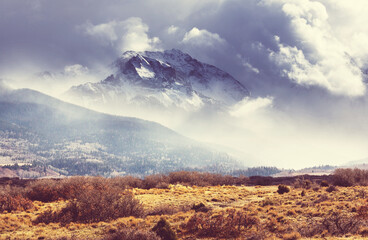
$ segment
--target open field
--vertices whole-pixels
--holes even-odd
[[[82,205],[86,208],[97,209],[87,214],[98,215],[87,218],[82,218],[82,212],[76,217],[71,217],[70,212],[66,211],[61,214],[51,214],[61,212],[75,201],[78,206],[85,204],[77,192],[69,191],[69,196],[74,196],[77,200],[59,194],[59,200],[51,201],[32,201],[31,205],[22,210],[22,204],[16,209],[10,212],[4,210],[0,215],[0,239],[135,239],[134,237],[120,237],[128,231],[137,238],[137,232],[142,235],[136,239],[157,239],[152,230],[163,217],[166,221],[167,227],[171,229],[178,239],[361,239],[368,235],[368,187],[361,186],[345,187],[335,187],[325,182],[313,183],[308,180],[297,180],[294,186],[284,187],[291,191],[281,194],[277,191],[281,188],[277,186],[231,186],[227,185],[219,186],[185,186],[181,184],[172,184],[158,188],[126,188],[117,194],[125,200],[124,204],[132,204],[136,200],[135,210],[130,212],[132,216],[122,217],[118,215],[114,218],[107,216],[103,221],[97,217],[103,217],[103,210],[116,203],[105,198],[96,196],[108,196],[107,192],[113,189],[123,189],[116,180],[111,187],[112,180],[100,178],[86,178],[79,177],[69,179],[67,184],[56,180],[44,180],[45,185],[52,186],[51,181],[55,181],[60,185],[67,185],[69,190],[77,182],[87,193],[91,191],[91,195],[86,195],[91,206]],[[26,196],[32,196],[29,192],[37,185],[33,184],[26,190],[18,188]],[[38,186],[39,194],[47,192]],[[9,187],[4,187],[3,191],[10,191]],[[99,204],[103,204],[102,208],[98,210]],[[176,239],[171,237],[161,239]]]

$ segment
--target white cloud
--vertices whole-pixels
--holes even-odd
[[[68,65],[64,67],[64,71],[66,75],[73,76],[79,76],[85,74],[87,74],[89,71],[88,67],[83,66],[79,64],[75,64],[73,65]]]
[[[236,55],[238,59],[239,59],[241,63],[247,70],[247,71],[252,72],[258,74],[260,73],[260,70],[252,65],[249,61],[245,60],[240,54],[238,54]]]
[[[168,34],[175,34],[178,30],[179,28],[177,26],[171,25],[167,30]]]
[[[362,96],[365,92],[365,86],[362,80],[360,69],[349,62],[349,58],[347,57],[338,56],[320,60],[314,64],[307,60],[302,50],[295,47],[286,46],[280,43],[279,44],[279,52],[270,52],[270,59],[283,69],[282,71],[284,75],[298,84],[306,86],[315,85],[325,88],[335,94],[354,96]]]
[[[267,108],[272,107],[273,99],[274,98],[269,97],[263,98],[259,97],[257,98],[245,98],[241,101],[232,107],[232,108],[229,112],[231,116],[238,117],[242,117],[246,116],[250,114],[254,114],[256,112]]]
[[[248,70],[257,74],[261,73],[260,72],[259,69],[258,69],[253,66],[248,62],[243,62],[243,66],[247,68]]]
[[[354,2],[348,1],[324,0],[320,0],[326,7],[329,12],[329,17],[328,21],[332,27],[335,36],[339,38],[345,46],[349,49],[349,53],[353,56],[355,60],[359,65],[363,65],[367,66],[368,58],[368,45],[366,44],[368,40],[368,27],[366,23],[368,22],[368,15],[366,14],[368,11],[368,1],[364,0],[354,0]]]
[[[185,34],[185,35],[182,41],[183,43],[192,45],[197,46],[203,46],[214,47],[218,45],[222,45],[226,43],[227,42],[216,33],[212,33],[204,29],[201,30],[195,27]]]
[[[117,27],[118,23],[115,21],[111,21],[111,22],[94,25],[90,23],[86,23],[85,29],[86,33],[97,38],[104,44],[110,44],[112,45],[114,41],[118,40],[118,37],[115,28]]]
[[[280,4],[282,11],[290,20],[290,29],[292,34],[296,41],[296,46],[286,44],[281,42],[280,38],[276,37],[276,41],[279,48],[279,51],[271,51],[270,55],[270,59],[280,66],[285,76],[297,83],[303,85],[316,85],[327,89],[335,94],[354,96],[359,96],[364,95],[366,89],[360,67],[356,62],[353,53],[349,47],[347,47],[343,40],[335,35],[328,21],[329,16],[324,5],[318,2],[306,0],[295,1],[279,0],[268,1]],[[363,36],[360,40],[365,38]]]
[[[157,50],[158,43],[160,43],[160,39],[156,37],[150,38],[147,33],[149,29],[148,25],[142,22],[142,19],[138,18],[130,18],[123,22],[125,32],[121,38],[122,42],[120,47],[122,51],[132,50],[136,51]]]
[[[111,45],[119,51],[126,51],[131,50],[135,51],[158,50],[161,42],[158,37],[153,37],[151,38],[148,34],[149,29],[148,25],[143,22],[141,18],[132,17],[124,21],[113,21],[96,25],[89,23],[85,26],[85,30],[88,35],[95,37],[100,40],[103,45]]]

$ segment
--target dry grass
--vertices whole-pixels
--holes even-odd
[[[134,178],[124,179],[83,178],[79,177],[60,181],[51,187],[35,182],[28,186],[26,190],[4,188],[2,193],[14,194],[18,191],[23,196],[31,196],[38,199],[33,201],[31,208],[15,207],[11,211],[3,211],[0,215],[0,239],[158,239],[153,229],[165,220],[172,230],[179,239],[324,239],[361,239],[368,236],[368,204],[366,199],[368,188],[363,186],[345,187],[338,187],[337,191],[327,191],[327,184],[316,184],[311,182],[301,181],[293,187],[287,187],[291,191],[278,194],[279,186],[187,186],[184,176],[171,175],[172,181],[180,179],[183,184],[162,184],[170,180],[170,175],[157,175],[142,182]],[[136,203],[139,214],[126,210],[127,214],[121,214],[115,210],[127,208],[130,202]],[[200,182],[199,174],[187,178]],[[35,196],[35,189],[41,190],[42,198]],[[133,184],[142,188],[131,188]]]

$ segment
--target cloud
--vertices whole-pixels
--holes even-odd
[[[270,58],[280,67],[283,74],[296,83],[307,86],[312,85],[316,85],[328,89],[331,93],[352,96],[361,96],[365,94],[366,89],[360,67],[356,63],[353,56],[349,54],[349,49],[338,37],[334,35],[331,27],[328,22],[328,14],[324,5],[318,2],[306,0],[296,1],[281,1],[271,1],[279,4],[283,12],[290,20],[289,26],[294,38],[297,40],[295,45],[289,45],[281,42],[280,37],[276,36],[277,45],[279,49],[270,53]]]
[[[89,71],[88,67],[83,66],[79,64],[75,64],[73,65],[68,65],[64,67],[64,71],[66,75],[73,76],[78,76],[83,75],[88,73]]]
[[[4,94],[11,90],[11,88],[7,85],[5,80],[0,78],[0,94]]]
[[[160,39],[157,37],[149,38],[147,33],[149,29],[148,25],[144,24],[140,18],[130,18],[124,22],[124,28],[126,31],[122,37],[122,41],[120,47],[124,51],[130,50],[139,51],[154,50],[158,50],[158,46],[160,43]]]
[[[215,47],[220,45],[220,46],[225,44],[227,42],[216,33],[212,33],[204,29],[201,30],[195,27],[193,27],[189,32],[185,33],[185,35],[182,41],[185,45],[186,44],[197,46]]]
[[[115,60],[125,49],[150,50],[179,48],[200,59],[207,61],[229,72],[239,80],[253,89],[253,94],[273,94],[275,85],[289,87],[286,79],[279,76],[280,66],[269,59],[269,52],[251,47],[257,43],[277,53],[279,46],[274,40],[275,35],[279,36],[284,47],[295,47],[303,52],[305,59],[313,65],[319,64],[324,61],[329,61],[332,57],[324,53],[340,49],[336,54],[341,59],[333,65],[339,68],[338,64],[343,64],[344,69],[354,75],[342,53],[346,52],[359,67],[368,68],[368,31],[366,27],[368,4],[366,0],[355,0],[353,4],[348,1],[324,0],[311,1],[307,0],[294,1],[286,0],[248,0],[246,5],[242,0],[225,1],[221,0],[204,0],[200,2],[192,0],[181,0],[177,1],[161,0],[116,1],[105,3],[95,0],[76,2],[66,0],[61,2],[36,1],[40,7],[33,9],[30,3],[22,4],[18,1],[0,2],[0,16],[4,19],[0,23],[0,30],[3,34],[0,40],[0,73],[24,62],[37,65],[41,71],[47,68],[57,70],[71,62],[79,63],[92,69],[93,65],[108,64]],[[322,51],[326,42],[331,43],[330,50]],[[238,60],[237,53],[245,59],[244,63]],[[262,91],[257,87],[262,80]],[[354,95],[355,90],[349,91],[348,95]],[[256,69],[260,71],[255,78]],[[79,28],[75,26],[83,26],[83,31]]]
[[[253,66],[239,54],[237,54],[237,58],[241,61],[241,64],[250,72],[254,72],[252,73],[259,74],[260,72],[260,70]]]
[[[111,22],[94,25],[91,23],[87,23],[85,27],[85,30],[87,34],[93,36],[97,38],[101,41],[102,44],[108,44],[113,45],[114,42],[118,40],[118,37],[115,28],[120,24],[115,21],[111,21]]]
[[[368,17],[366,13],[368,10],[368,2],[364,0],[357,0],[352,3],[347,1],[325,0],[321,0],[321,3],[324,4],[329,13],[329,17],[328,21],[330,25],[333,30],[335,36],[339,38],[348,49],[350,54],[354,56],[354,60],[361,66],[367,66],[368,58],[368,47],[366,43],[368,39],[368,32],[367,25]]]
[[[136,51],[159,50],[159,45],[161,42],[158,37],[154,37],[150,38],[148,35],[149,28],[148,25],[143,22],[141,18],[134,17],[121,21],[112,21],[95,25],[87,23],[85,27],[85,32],[90,35],[98,39],[102,44],[106,45],[110,45],[116,48],[120,52],[131,50]]]
[[[320,58],[314,63],[307,59],[302,50],[301,50],[296,47],[286,46],[280,43],[279,44],[279,52],[270,52],[270,59],[274,61],[277,65],[281,67],[282,74],[286,76],[298,84],[306,86],[315,85],[328,89],[331,93],[352,96],[360,96],[364,95],[366,89],[361,71],[357,66],[353,64],[349,56],[340,55],[335,52],[328,55],[323,58]]]
[[[229,112],[231,116],[238,117],[243,117],[248,115],[253,114],[258,111],[260,111],[270,107],[272,107],[273,99],[272,97],[268,97],[264,98],[259,97],[254,99],[250,98],[245,98],[241,101],[232,107],[232,108]]]
[[[175,34],[178,30],[179,28],[177,26],[171,25],[167,30],[168,34]]]
[[[100,81],[108,76],[110,69],[103,68],[90,70],[89,68],[80,64],[65,65],[61,71],[49,71],[47,70],[30,74],[27,72],[21,72],[21,71],[13,73],[5,82],[13,89],[24,88],[28,88],[36,90],[55,97],[61,98],[65,92],[74,86],[88,82],[96,82]]]

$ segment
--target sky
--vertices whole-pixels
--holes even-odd
[[[299,167],[328,164],[335,165],[368,157],[368,128],[366,121],[368,116],[367,85],[368,63],[368,1],[364,0],[246,0],[112,0],[108,1],[88,0],[75,1],[67,0],[1,0],[0,5],[0,76],[2,83],[14,88],[29,87],[57,97],[72,86],[86,82],[98,82],[108,75],[107,67],[126,50],[145,51],[158,51],[177,48],[204,62],[212,64],[228,72],[247,87],[252,95],[231,109],[226,117],[217,117],[211,120],[210,126],[199,119],[191,119],[191,130],[186,126],[169,126],[196,139],[233,148],[240,152],[239,156],[243,161],[254,165],[258,164]]]

